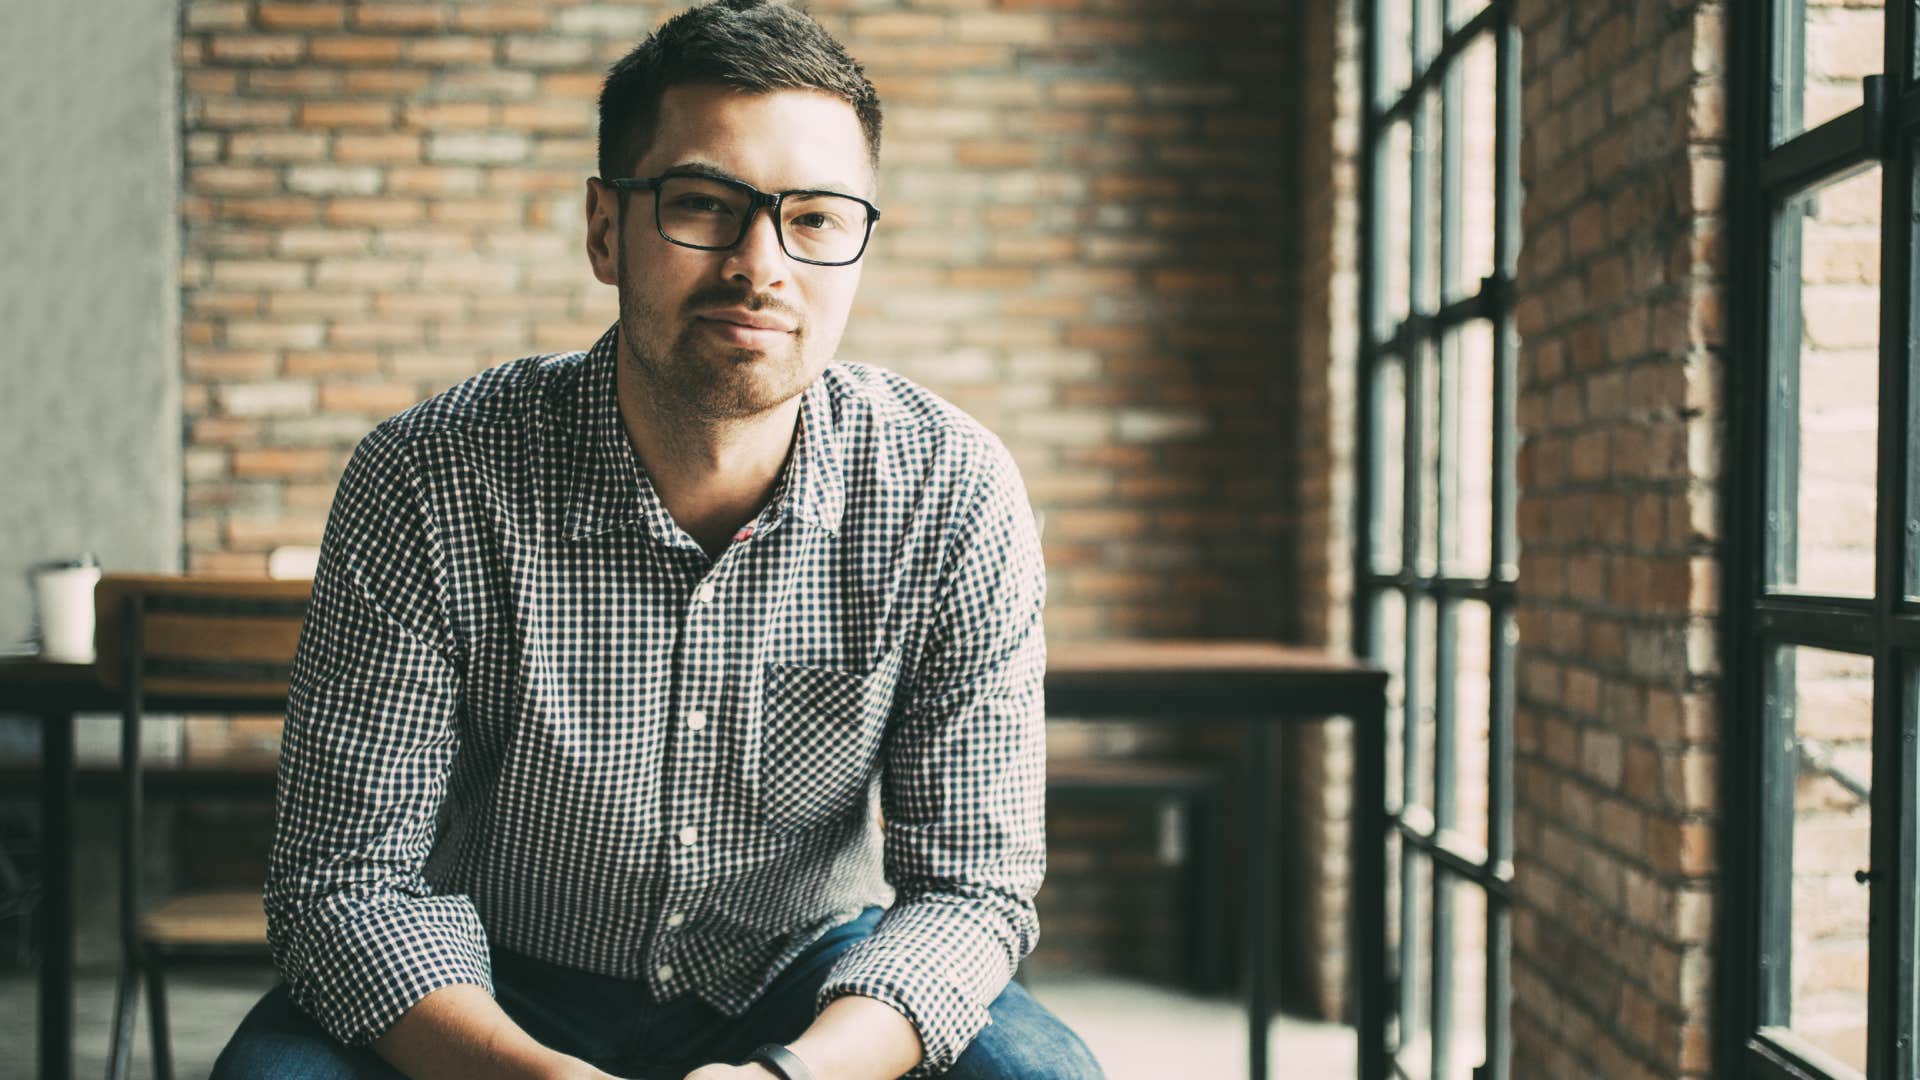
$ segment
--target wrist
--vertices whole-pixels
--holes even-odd
[[[542,1070],[534,1074],[542,1080],[611,1080],[610,1075],[580,1059],[557,1054]]]
[[[528,1039],[526,1043],[500,1058],[503,1069],[502,1075],[519,1080],[599,1080],[608,1075],[583,1060],[560,1052]]]
[[[759,1047],[749,1056],[749,1064],[777,1080],[816,1080],[808,1060],[793,1046],[770,1043]]]

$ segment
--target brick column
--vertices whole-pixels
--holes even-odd
[[[1353,589],[1352,512],[1358,352],[1358,224],[1357,177],[1361,113],[1358,14],[1351,0],[1306,4],[1301,10],[1300,255],[1297,382],[1299,539],[1297,565],[1301,642],[1345,653],[1352,647],[1349,611]],[[1344,721],[1300,727],[1286,742],[1287,783],[1298,796],[1298,811],[1287,834],[1300,878],[1289,886],[1288,954],[1301,962],[1286,974],[1288,999],[1312,1015],[1338,1019],[1348,1008],[1345,938],[1348,906],[1346,848],[1352,744],[1349,726]]]
[[[1516,11],[1523,30],[1524,242],[1518,277],[1521,568],[1515,780],[1514,1075],[1607,1078],[1705,1076],[1709,1070],[1716,798],[1717,488],[1720,481],[1721,199],[1724,123],[1723,11],[1718,3],[1520,1]]]

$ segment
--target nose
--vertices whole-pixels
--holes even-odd
[[[728,251],[721,268],[722,274],[730,280],[739,280],[755,292],[770,288],[784,280],[787,270],[787,258],[781,247],[772,207],[758,207],[749,220],[746,232],[737,245]]]

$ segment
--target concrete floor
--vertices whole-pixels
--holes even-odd
[[[1029,991],[1086,1040],[1112,1080],[1245,1080],[1244,1023],[1240,1004],[1225,998],[1202,998],[1140,981],[1108,977],[1049,976],[1028,981]],[[171,972],[168,983],[177,1078],[189,1080],[205,1077],[219,1051],[248,1009],[274,982],[266,970],[198,968]],[[1353,1076],[1355,1045],[1351,1029],[1281,1017],[1269,1032],[1275,1080],[1327,1080]],[[37,985],[28,975],[0,975],[0,1080],[26,1080],[34,1074]],[[76,1078],[104,1077],[114,987],[111,978],[81,977],[76,1003]],[[133,1078],[147,1080],[150,1075],[144,1009],[136,1033]]]

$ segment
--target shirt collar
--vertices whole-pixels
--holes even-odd
[[[618,322],[614,323],[589,350],[572,411],[575,467],[565,518],[566,535],[572,541],[633,522],[642,522],[654,539],[665,546],[689,543],[657,495],[629,440],[618,407],[615,373],[618,360]],[[824,378],[817,378],[803,391],[798,421],[799,437],[756,529],[761,534],[774,530],[790,514],[837,535],[846,497],[834,422],[834,401]]]

